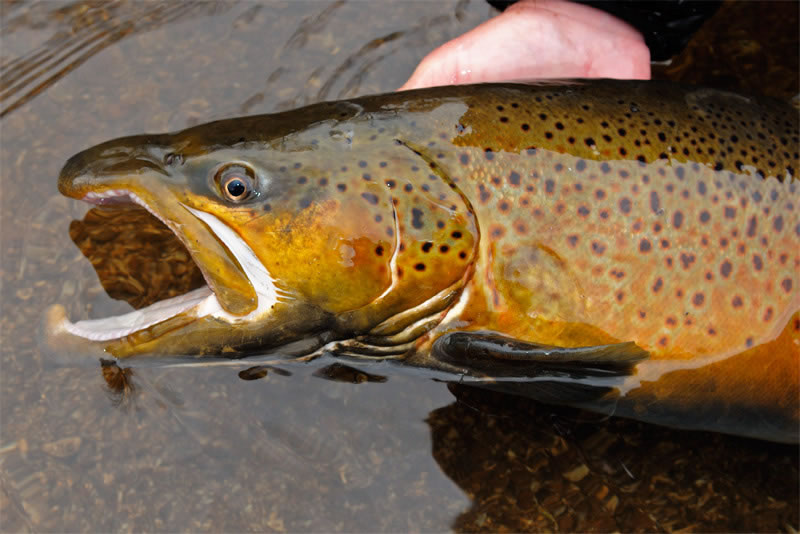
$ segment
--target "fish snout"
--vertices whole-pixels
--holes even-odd
[[[163,161],[163,155],[169,152],[168,147],[159,136],[133,136],[107,142],[82,151],[69,158],[62,168],[58,180],[58,190],[66,196],[80,198],[93,187],[105,184],[112,185],[120,178],[154,171],[160,174],[167,174]]]

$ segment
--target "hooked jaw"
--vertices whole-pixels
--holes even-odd
[[[233,325],[257,322],[270,314],[279,300],[289,300],[289,296],[276,287],[275,281],[247,243],[223,221],[211,213],[187,204],[173,191],[167,170],[153,158],[131,153],[122,145],[137,145],[143,135],[97,146],[71,158],[64,167],[59,178],[59,190],[65,195],[98,205],[135,204],[144,208],[168,227],[184,244],[205,278],[207,286],[192,291],[119,316],[70,322],[62,306],[55,305],[47,315],[46,329],[50,345],[55,348],[61,345],[66,336],[101,345],[115,356],[139,353],[138,346],[153,348],[159,337],[170,337],[197,322]],[[158,347],[157,352],[173,352],[168,348]]]

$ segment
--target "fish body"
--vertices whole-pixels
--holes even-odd
[[[119,358],[143,354],[243,354],[274,349],[308,357],[325,348],[351,358],[386,359],[474,380],[476,384],[683,428],[702,428],[783,441],[797,441],[800,412],[800,196],[798,189],[798,112],[785,104],[718,91],[658,83],[603,80],[531,85],[495,84],[427,89],[318,104],[290,112],[218,121],[172,134],[137,136],[110,141],[74,156],[65,166],[58,185],[64,194],[92,202],[131,201],[146,207],[180,237],[205,276],[209,288],[116,319],[70,323],[54,308],[50,322],[51,337],[89,340]]]

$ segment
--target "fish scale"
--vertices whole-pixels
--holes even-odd
[[[493,305],[498,305],[496,280],[508,280],[502,258],[527,247],[544,246],[554,252],[569,272],[561,277],[574,283],[575,298],[550,306],[555,319],[594,324],[624,340],[633,338],[654,352],[689,358],[697,354],[739,351],[774,337],[786,323],[790,302],[797,302],[796,289],[800,257],[800,219],[795,171],[797,164],[797,118],[763,110],[754,119],[750,101],[739,95],[704,89],[677,95],[664,90],[621,97],[606,87],[576,85],[542,91],[533,97],[509,89],[495,93],[495,100],[470,108],[455,127],[467,132],[431,149],[446,154],[445,164],[472,199],[485,237],[483,257]],[[528,309],[539,318],[544,302]],[[647,313],[651,310],[672,309],[671,315]],[[762,179],[766,171],[779,179]],[[720,336],[722,323],[731,331]],[[538,337],[534,326],[528,336]],[[465,147],[454,152],[451,145]]]
[[[684,428],[704,428],[783,441],[796,441],[800,410],[800,217],[798,112],[784,103],[714,90],[651,82],[599,80],[532,84],[498,84],[425,89],[314,105],[288,112],[219,121],[160,136],[137,136],[110,141],[70,158],[58,184],[66,195],[91,201],[127,198],[144,205],[182,238],[212,289],[204,304],[159,321],[142,310],[148,326],[101,347],[118,356],[173,354],[239,354],[278,349],[306,339],[306,358],[319,349],[354,358],[390,359],[496,389]],[[65,330],[76,338],[102,322],[70,324],[57,309],[49,317],[54,344]],[[236,191],[251,191],[240,200],[228,198],[218,176],[231,165],[239,171]],[[251,286],[241,262],[268,279]]]

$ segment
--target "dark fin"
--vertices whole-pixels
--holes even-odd
[[[433,354],[438,360],[479,372],[491,377],[507,376],[532,377],[546,375],[551,372],[557,372],[560,376],[571,371],[577,376],[624,376],[630,374],[635,364],[648,357],[648,353],[632,342],[595,346],[567,348],[526,342],[491,332],[454,332],[441,337],[434,343]]]
[[[349,366],[337,363],[334,363],[318,370],[313,375],[327,380],[357,384],[368,382],[373,382],[382,383],[387,381],[387,377],[381,375],[371,374]]]
[[[529,397],[548,403],[577,403],[595,400],[612,391],[617,379],[632,374],[637,363],[647,358],[649,354],[632,342],[586,347],[567,348],[526,342],[491,332],[454,332],[440,337],[433,345],[432,356],[437,360],[463,372],[461,383]]]

